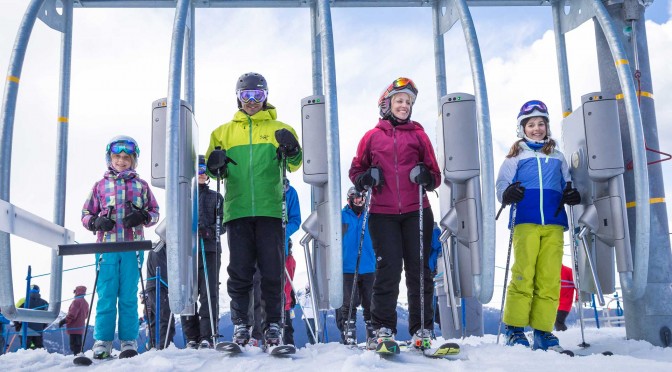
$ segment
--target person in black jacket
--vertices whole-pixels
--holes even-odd
[[[169,306],[168,287],[168,276],[166,248],[164,247],[158,251],[160,252],[150,251],[147,257],[147,278],[146,291],[144,303],[147,308],[147,325],[151,331],[148,336],[152,335],[148,343],[153,348],[158,348],[155,344],[156,336],[156,295],[157,267],[160,267],[160,284],[159,333],[160,337],[159,342],[158,349],[162,349],[172,341],[175,334],[175,323],[172,318],[172,313]],[[166,336],[169,340],[166,344]]]
[[[24,297],[18,301],[16,305],[17,308],[26,308],[47,311],[49,306],[48,302],[41,298],[39,286],[32,284],[29,293],[29,298],[28,302]],[[43,348],[43,332],[46,327],[46,324],[40,323],[26,323],[28,328],[27,331],[27,346],[32,349]],[[15,328],[18,332],[22,330],[22,322],[15,322]],[[22,337],[21,334],[18,336]]]
[[[186,339],[188,348],[212,348],[212,326],[216,333],[218,328],[219,277],[221,262],[221,243],[217,246],[216,231],[216,217],[219,212],[221,222],[221,211],[223,200],[222,196],[208,187],[209,179],[205,172],[206,168],[204,155],[199,155],[199,173],[198,177],[199,187],[198,191],[199,205],[199,252],[197,265],[198,269],[198,291],[200,307],[196,309],[195,316],[181,316],[181,322]],[[205,269],[207,268],[210,297],[208,300]],[[211,324],[210,306],[214,315],[213,324]],[[225,226],[220,226],[220,234],[225,233]],[[205,268],[203,261],[203,249],[205,253]]]

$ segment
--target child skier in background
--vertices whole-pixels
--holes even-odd
[[[575,287],[574,283],[573,272],[571,268],[564,265],[562,265],[561,272],[561,284],[559,304],[556,317],[555,328],[558,331],[565,331],[567,328],[565,321],[571,309],[575,296]]]
[[[135,172],[140,151],[136,141],[126,136],[116,136],[108,143],[106,151],[107,170],[102,179],[95,183],[82,209],[82,223],[89,230],[97,233],[97,242],[115,242],[144,240],[143,226],[153,226],[159,220],[159,210],[158,205],[147,183]],[[117,252],[96,254],[96,262],[99,266],[98,283],[98,296],[94,333],[95,342],[93,349],[94,359],[103,359],[111,356],[111,350],[114,337],[117,315],[117,301],[119,316],[118,334],[121,344],[121,351],[137,351],[136,339],[139,331],[137,297],[140,266],[144,255],[140,252]]]
[[[560,290],[560,271],[563,253],[563,231],[568,228],[566,212],[560,206],[565,204],[574,205],[580,203],[580,196],[577,190],[565,187],[570,178],[565,158],[556,148],[556,143],[551,137],[547,106],[541,101],[529,101],[523,105],[518,116],[517,134],[520,139],[513,144],[499,172],[496,184],[498,200],[504,204],[513,204],[509,228],[513,229],[514,263],[511,270],[512,278],[507,290],[503,319],[506,326],[507,345],[519,345],[530,346],[523,329],[529,325],[534,329],[534,340],[533,349],[550,349],[561,351],[557,337],[552,334]],[[516,210],[515,219],[512,211]]]

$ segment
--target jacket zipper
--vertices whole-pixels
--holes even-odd
[[[401,205],[400,186],[399,182],[398,161],[397,147],[396,128],[397,127],[393,127],[393,135],[394,153],[395,177],[396,181],[398,205],[398,212],[400,215],[402,210]]]
[[[541,225],[545,225],[545,219],[543,205],[544,201],[543,200],[543,180],[541,166],[541,161],[538,155],[538,153],[535,149],[534,154],[535,152],[535,157],[537,161],[538,171],[539,182],[540,192],[540,203],[539,205],[540,209]]]
[[[249,133],[249,144],[250,164],[249,169],[250,167],[251,200],[252,212],[252,216],[256,216],[255,207],[254,179],[253,156],[253,150],[252,141],[253,135],[252,120],[248,115]]]

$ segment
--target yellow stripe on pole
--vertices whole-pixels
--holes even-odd
[[[644,91],[640,91],[642,92],[636,92],[637,97],[638,96],[641,96],[649,98],[654,99],[653,93]],[[620,93],[615,96],[616,100],[620,100],[624,98],[624,94]]]
[[[8,81],[11,82],[16,83],[18,84],[20,80],[19,78],[15,76],[9,75],[7,78]]]
[[[69,119],[66,117],[58,117],[58,122],[61,123],[68,123]]]
[[[650,204],[665,203],[665,198],[650,198],[649,202]],[[631,208],[636,206],[636,202],[632,201],[634,202],[630,202],[626,203],[626,208]]]
[[[618,59],[620,60],[616,60],[615,63],[616,66],[622,65],[626,65],[630,63],[629,62],[627,59]]]

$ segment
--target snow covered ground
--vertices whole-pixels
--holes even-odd
[[[186,371],[190,370],[209,371],[363,371],[383,370],[388,371],[512,371],[591,371],[595,372],[638,371],[672,371],[672,348],[661,348],[642,341],[625,340],[625,328],[586,328],[585,338],[593,346],[582,351],[575,346],[581,342],[580,329],[575,327],[558,334],[562,345],[579,353],[613,351],[614,356],[593,355],[573,358],[553,352],[531,351],[522,347],[509,347],[494,345],[496,336],[488,335],[482,338],[472,337],[458,341],[462,347],[461,360],[433,360],[414,353],[403,353],[394,359],[382,359],[370,351],[352,350],[336,343],[313,345],[299,349],[296,355],[290,359],[273,358],[255,349],[241,356],[230,357],[211,350],[182,350],[172,347],[163,351],[150,351],[132,359],[104,361],[88,367],[95,370],[136,371]],[[0,367],[5,371],[23,370],[28,371],[52,371],[81,368],[73,365],[73,357],[43,351],[21,351],[0,356]]]

